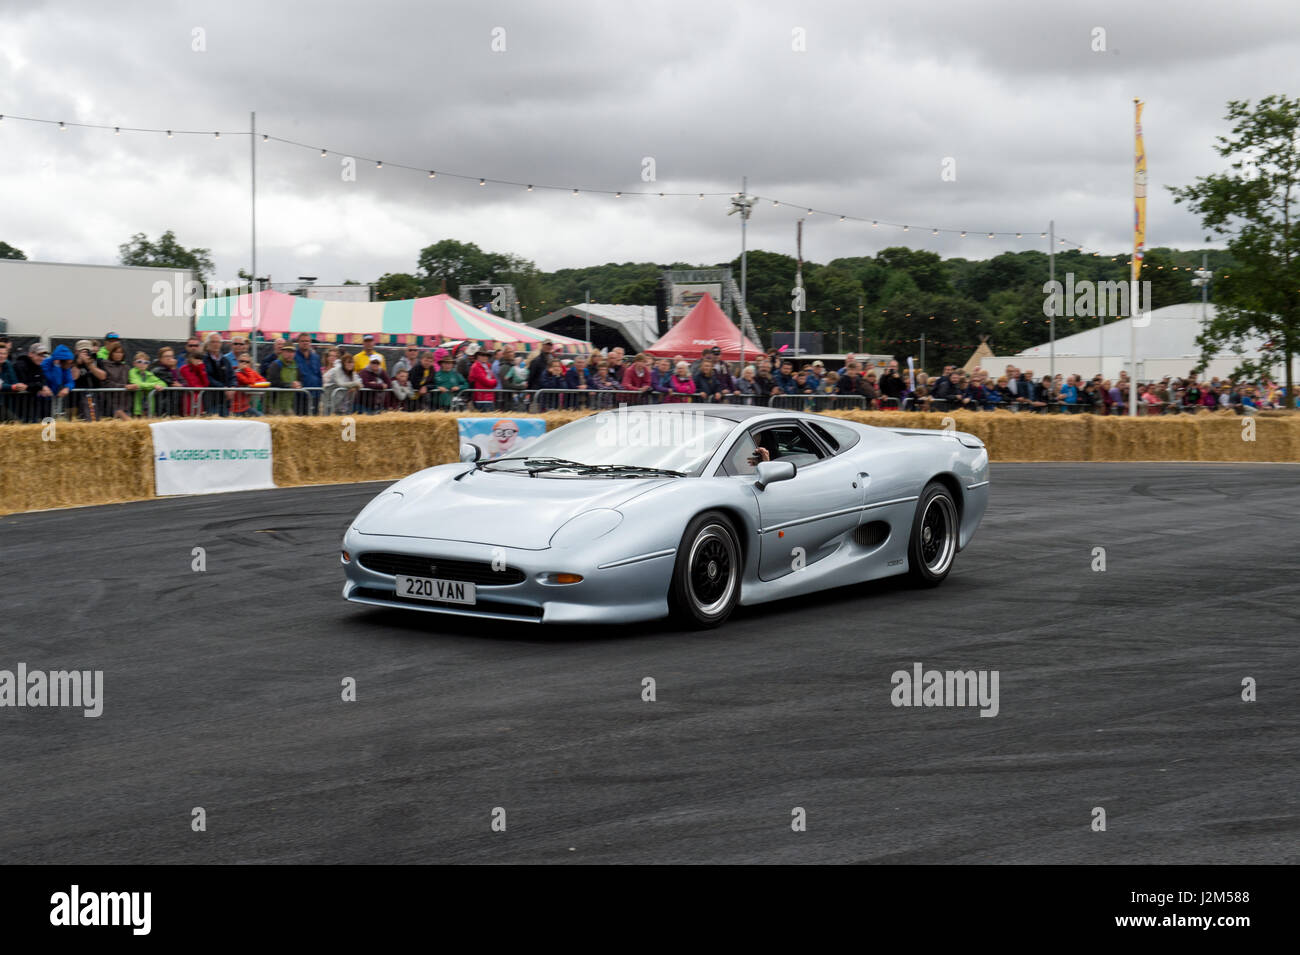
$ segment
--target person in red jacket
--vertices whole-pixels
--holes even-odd
[[[210,383],[201,353],[190,351],[185,365],[178,372],[178,376],[184,388],[209,388]],[[185,392],[183,406],[183,414],[187,416],[200,416],[203,412],[203,391]]]
[[[487,351],[481,350],[477,354],[468,377],[471,388],[474,389],[471,399],[480,411],[488,411],[493,409],[495,396],[494,392],[499,381],[492,373],[490,362],[492,357]]]
[[[621,383],[622,391],[635,392],[640,392],[642,396],[648,395],[652,385],[650,365],[651,358],[642,352],[635,356],[633,363],[624,371]],[[631,400],[636,403],[644,402],[644,397],[639,397]]]
[[[262,376],[253,364],[249,355],[243,354],[236,361],[235,381],[241,388],[270,388],[270,382]],[[231,403],[231,412],[237,415],[261,415],[261,397],[250,400],[248,392],[236,391]]]

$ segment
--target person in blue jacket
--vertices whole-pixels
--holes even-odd
[[[75,357],[67,346],[61,344],[56,346],[51,355],[41,363],[41,367],[45,383],[55,398],[66,398],[74,385],[74,378],[72,367]]]
[[[1060,400],[1063,405],[1063,410],[1067,413],[1074,413],[1077,407],[1079,399],[1079,391],[1077,385],[1078,380],[1076,375],[1071,375],[1062,387],[1060,395]]]
[[[297,414],[315,414],[323,382],[322,368],[320,357],[312,347],[310,334],[304,332],[297,335],[297,347],[293,356],[298,370],[298,379],[303,389],[314,389],[297,396],[299,406]]]

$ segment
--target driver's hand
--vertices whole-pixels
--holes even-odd
[[[770,460],[770,453],[765,447],[757,446],[749,459],[750,466],[756,466],[761,462],[765,462]]]

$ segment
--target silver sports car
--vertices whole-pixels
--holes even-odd
[[[474,445],[462,446],[461,461],[415,472],[379,494],[357,516],[343,538],[344,598],[358,603],[540,624],[633,621],[673,614],[690,627],[713,627],[725,621],[737,604],[757,604],[902,573],[928,587],[941,583],[980,522],[988,500],[988,456],[980,439],[962,432],[873,427],[819,415],[752,407],[667,404],[603,412],[551,430],[517,455],[485,459]]]

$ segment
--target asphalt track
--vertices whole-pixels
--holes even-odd
[[[351,517],[381,484],[301,488],[18,515],[0,519],[2,669],[103,669],[105,704],[98,720],[71,709],[0,709],[0,858],[7,862],[501,862],[1248,863],[1300,861],[1300,544],[1300,467],[1289,465],[1002,465],[994,465],[990,513],[943,588],[914,592],[890,581],[742,611],[721,631],[688,634],[660,624],[549,632],[524,624],[492,625],[348,605],[339,598],[338,540]],[[890,674],[918,662],[939,669],[998,669],[1001,711],[992,719],[971,708],[894,708]],[[357,702],[341,701],[342,678],[356,678]],[[1258,701],[1242,702],[1242,678],[1257,680]],[[506,832],[490,830],[493,807],[506,809]],[[193,547],[206,548],[207,571],[191,570]],[[207,831],[191,831],[191,810],[205,808]],[[791,831],[793,807],[806,810],[807,831]],[[657,702],[641,700],[645,676],[656,679]],[[1107,811],[1107,831],[1090,828],[1096,806]],[[1106,571],[1092,570],[1096,546],[1106,550]],[[528,520],[526,502],[500,520]]]

